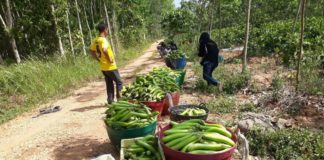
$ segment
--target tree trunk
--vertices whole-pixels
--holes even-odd
[[[93,1],[91,0],[90,3],[90,8],[91,16],[92,24],[93,26],[91,27],[95,27],[94,17],[93,8]]]
[[[69,40],[72,53],[73,56],[75,56],[74,48],[73,43],[71,32],[69,20],[69,12],[70,11],[66,10],[66,19],[68,31],[69,36]]]
[[[89,36],[91,42],[92,39],[92,34],[90,26],[88,20],[88,18],[85,7],[83,4],[83,11],[85,16],[86,22],[87,27],[89,31]]]
[[[58,43],[61,56],[64,56],[65,55],[63,46],[62,41],[62,39],[58,31],[58,25],[57,20],[55,14],[55,10],[54,5],[51,5],[51,9],[54,20],[54,27],[56,35],[58,39]]]
[[[221,40],[221,32],[222,24],[221,9],[221,0],[219,0],[218,9],[219,14],[218,12],[219,18],[219,28],[218,26],[219,30],[219,31],[218,35],[219,33],[218,39],[218,43],[219,41],[218,46],[219,49],[222,45]]]
[[[77,0],[75,0],[75,3],[77,11],[77,15],[79,27],[81,36],[81,40],[83,49],[83,54],[86,55],[87,53],[85,47],[84,37],[83,33],[82,26],[79,13],[79,9]]]
[[[247,13],[246,16],[246,23],[245,36],[244,51],[244,58],[243,63],[242,72],[245,72],[247,69],[247,51],[248,47],[249,35],[249,29],[250,21],[250,17],[251,1],[253,0],[248,0],[248,7],[246,13]]]
[[[108,25],[109,35],[110,41],[114,54],[116,54],[115,51],[114,43],[113,42],[111,29],[110,24],[109,17],[106,6],[106,3],[104,3],[104,9],[106,17],[106,20]]]
[[[116,49],[115,47],[117,54],[118,52],[119,47],[120,49],[120,42],[118,36],[119,29],[117,23],[116,15],[115,10],[115,8],[113,8],[113,22],[112,20],[113,24],[112,22],[113,28],[113,35],[115,39],[116,44],[115,42]]]
[[[0,55],[0,65],[4,64],[4,61],[1,54]]]
[[[102,2],[103,1],[99,0],[98,11],[99,9],[99,15],[102,16],[103,15],[102,11],[102,7],[101,6]],[[103,2],[104,4],[106,3],[104,2]]]
[[[13,53],[17,63],[19,64],[21,61],[18,49],[17,48],[16,41],[14,37],[10,32],[12,30],[13,24],[12,15],[11,11],[10,4],[9,0],[6,0],[6,8],[7,6],[6,15],[6,24],[5,22],[1,15],[0,16],[1,22],[5,30],[9,37],[10,46],[11,46]]]
[[[300,69],[300,63],[302,58],[303,50],[304,37],[305,19],[305,6],[306,0],[301,0],[301,29],[300,38],[299,49],[300,47],[298,55],[297,67],[296,84],[296,92],[298,92],[299,83]]]
[[[212,24],[213,20],[212,22],[213,18],[213,3],[209,4],[212,6],[208,8],[210,8],[209,22],[208,27],[208,31],[210,35],[211,36],[212,36],[211,31],[212,33]]]
[[[293,30],[291,31],[295,32],[295,28],[297,20],[299,16],[302,5],[302,1],[301,3],[302,0],[300,0],[299,3],[297,13],[293,23]]]

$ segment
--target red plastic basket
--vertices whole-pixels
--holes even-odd
[[[171,93],[171,95],[173,103],[174,106],[178,105],[180,100],[180,92],[175,92]],[[169,113],[168,109],[169,109],[170,106],[169,105],[168,99],[167,96],[166,96],[163,101],[164,101],[165,104],[163,105],[165,105],[163,109],[162,115],[168,115]]]
[[[161,129],[160,130],[158,134],[160,139],[161,144],[166,160],[230,160],[237,146],[237,144],[234,146],[231,148],[224,151],[220,153],[212,154],[191,154],[178,151],[170,148],[163,143],[162,139],[164,136],[163,132],[171,127],[171,125],[168,125]],[[228,129],[232,134],[232,139],[237,143],[237,138],[237,136],[232,131]]]
[[[154,111],[155,111],[159,112],[158,119],[162,118],[161,117],[161,115],[163,111],[163,109],[165,105],[165,101],[163,100],[159,102],[146,102],[148,101],[140,102],[141,103],[142,103],[150,108]]]

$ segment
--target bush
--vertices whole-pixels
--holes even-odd
[[[282,81],[284,80],[279,77],[279,73],[277,73],[273,75],[272,80],[271,86],[272,88],[272,98],[274,101],[278,101],[280,98],[281,97],[280,92],[282,90],[283,84],[284,82]]]
[[[254,55],[261,54],[270,54],[277,53],[281,55],[282,60],[284,64],[288,66],[295,65],[296,59],[295,54],[297,51],[300,36],[299,29],[299,25],[297,21],[296,26],[295,32],[292,31],[293,21],[291,20],[286,21],[280,21],[264,24],[259,28],[253,28],[252,33],[249,49],[249,53],[256,54]],[[309,51],[318,49],[321,45],[323,50],[324,38],[324,29],[323,31],[324,18],[308,18],[306,22],[305,33],[305,38],[304,36],[305,41],[304,50]]]
[[[235,105],[235,101],[234,97],[224,96],[219,96],[212,100],[213,101],[208,102],[207,106],[211,113],[229,113],[234,112],[236,108]]]
[[[213,74],[213,77],[218,80],[223,84],[223,92],[227,94],[234,94],[241,89],[247,86],[251,76],[249,73],[242,73],[229,68],[227,68],[223,66],[218,66],[215,70]],[[212,93],[217,93],[219,92],[217,87],[213,87],[207,86],[207,83],[202,78],[202,70],[201,66],[196,65],[198,66],[195,66],[195,73],[200,77],[196,83],[196,89],[203,92]]]
[[[300,25],[298,21],[296,24],[296,30],[292,32],[293,20],[286,20],[284,21],[279,21],[262,24],[259,28],[252,27],[250,33],[249,47],[248,50],[249,56],[256,55],[264,55],[279,54],[284,64],[287,66],[295,65],[296,59],[295,53],[298,51],[298,47],[300,35]],[[307,51],[323,50],[324,38],[324,29],[323,31],[324,18],[312,17],[307,19],[305,29],[304,46],[304,50]],[[222,42],[221,47],[226,48],[233,47],[239,45],[243,45],[244,39],[244,26],[235,26],[221,29],[222,36],[221,41]],[[211,31],[215,41],[217,42],[218,29]]]
[[[301,65],[301,70],[300,89],[301,91],[310,94],[324,95],[324,77],[323,79],[324,73],[324,69],[322,65],[324,64],[324,60],[319,56],[317,55],[321,55],[324,56],[324,50],[315,50],[317,51],[310,52],[306,52],[304,56],[304,58]]]
[[[244,40],[244,35],[245,33],[244,26],[233,26],[235,27],[222,28],[221,31],[221,44],[217,44],[222,48],[231,48],[236,46],[239,45],[243,44]],[[215,41],[219,43],[218,41],[219,29],[215,29],[213,30],[212,31],[212,36]]]
[[[241,89],[247,86],[251,76],[250,73],[246,72],[247,73],[241,73],[240,71],[236,71],[232,69],[234,68],[229,68],[224,66],[220,66],[215,70],[214,77],[216,77],[216,79],[219,79],[222,84],[223,82],[223,92],[227,93],[228,94],[234,94]]]
[[[250,147],[250,151],[252,155],[259,156],[263,157],[268,156],[272,157],[277,160],[298,159],[302,159],[317,160],[324,159],[324,136],[323,132],[318,131],[312,132],[308,130],[304,129],[288,129],[280,130],[273,132],[266,132],[261,130],[256,127],[252,130],[248,132],[247,137],[250,143],[249,142]]]
[[[240,106],[240,111],[243,112],[257,112],[257,107],[256,109],[257,106],[252,103],[246,103]]]

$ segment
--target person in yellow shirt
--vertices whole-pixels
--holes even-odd
[[[120,97],[120,92],[122,88],[122,83],[121,79],[116,63],[112,49],[111,45],[109,43],[106,38],[108,36],[108,32],[107,25],[106,25],[102,23],[98,25],[99,36],[94,39],[91,44],[90,49],[91,54],[93,58],[95,58],[99,63],[100,61],[100,68],[105,78],[107,93],[107,98],[108,104],[110,104],[114,101],[115,95],[114,83],[115,81],[116,87],[116,98],[119,99]]]

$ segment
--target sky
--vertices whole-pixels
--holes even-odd
[[[181,0],[174,0],[174,3],[177,8],[181,6],[180,5]]]

